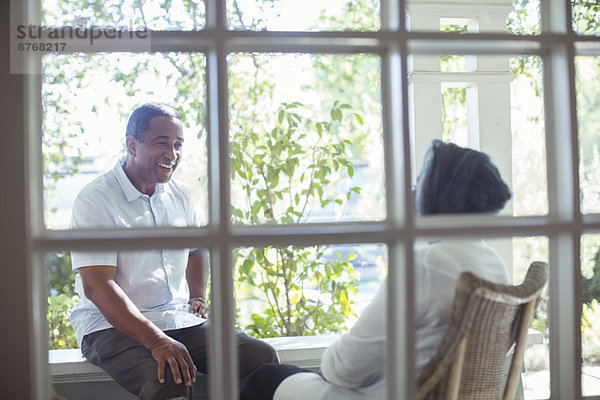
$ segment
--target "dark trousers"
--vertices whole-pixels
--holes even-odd
[[[280,383],[288,377],[297,373],[310,371],[286,364],[270,363],[262,366],[251,376],[241,388],[241,400],[272,400],[276,390]]]
[[[82,341],[82,352],[86,359],[105,370],[117,383],[130,392],[145,400],[164,400],[183,396],[192,400],[192,389],[182,384],[176,384],[168,365],[165,372],[166,382],[161,384],[158,380],[158,366],[151,354],[143,345],[126,335],[113,328],[87,334]],[[250,376],[264,364],[269,363],[278,363],[278,357],[276,351],[268,343],[252,338],[241,332],[236,332],[238,354],[240,387],[244,385]],[[176,330],[164,331],[167,335],[185,345],[196,367],[200,373],[206,374],[210,371],[207,364],[209,348],[208,341],[209,328],[208,323]]]

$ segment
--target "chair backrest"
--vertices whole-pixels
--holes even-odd
[[[522,284],[515,286],[495,284],[467,272],[461,274],[458,282],[449,325],[437,351],[419,375],[417,399],[458,399],[463,400],[514,399],[522,367],[523,354],[528,330],[541,293],[548,279],[548,264],[540,262],[532,262]],[[506,371],[507,357],[512,350],[512,358],[507,376]]]

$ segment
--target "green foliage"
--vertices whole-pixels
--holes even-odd
[[[541,318],[537,317],[539,318],[534,318],[532,321],[531,328],[540,332],[546,332],[547,326],[547,318],[545,317]]]
[[[136,29],[141,26],[145,26],[151,29],[199,29],[205,26],[205,12],[203,0],[187,0],[177,1],[175,5],[173,0],[142,1],[138,0],[57,0],[55,7],[50,7],[42,0],[44,9],[43,16],[44,24],[50,26],[81,26],[112,27],[124,29]]]
[[[302,28],[310,30],[324,30],[328,31],[337,30],[374,31],[380,27],[379,12],[379,0],[346,0],[340,7],[332,6],[326,2],[320,7],[318,20]],[[273,21],[286,12],[286,8],[291,5],[285,1],[279,0],[247,0],[243,1],[237,0],[229,0],[228,4],[227,23],[232,29],[255,30],[264,30],[273,29]]]
[[[589,305],[594,301],[600,300],[600,249],[595,254],[592,274],[589,278],[582,275],[582,302]]]
[[[45,192],[46,197],[51,196],[58,180],[76,173],[83,162],[81,150],[72,144],[73,140],[82,134],[83,130],[81,122],[64,123],[65,116],[69,115],[71,107],[68,97],[64,95],[68,89],[75,90],[82,86],[83,68],[79,69],[75,66],[75,71],[71,76],[57,64],[44,63],[42,101],[45,116],[43,126],[42,151],[44,170]]]
[[[597,110],[600,105],[600,63],[597,57],[576,57],[576,78],[577,112],[580,166],[582,212],[587,213],[596,213],[600,211],[600,140],[599,134],[600,130],[600,115]]]
[[[537,306],[534,317],[531,324],[531,328],[544,333],[546,336],[548,333],[548,297],[547,293],[543,293]]]
[[[465,25],[442,25],[440,26],[440,30],[441,32],[454,33],[460,33],[462,34],[467,33],[467,26]]]
[[[351,261],[356,255],[352,254],[343,259],[338,252],[335,260],[323,260],[324,247],[294,247],[241,249],[236,254],[236,269],[238,286],[249,285],[262,295],[265,307],[258,312],[252,313],[250,323],[245,326],[245,330],[250,334],[257,337],[298,336],[337,332],[342,330],[348,317],[355,315],[352,305],[351,296],[357,292],[356,274]]]
[[[518,35],[536,35],[540,33],[540,0],[515,0],[513,4],[513,12],[510,13],[507,22],[507,29],[509,34]]]
[[[278,56],[261,54],[231,54],[228,60],[231,68],[229,75],[231,130],[231,165],[233,186],[241,193],[242,203],[232,205],[233,222],[242,224],[295,223],[308,221],[311,210],[336,205],[343,206],[353,194],[360,194],[360,188],[352,187],[340,192],[340,176],[353,177],[354,169],[351,159],[365,156],[362,112],[378,114],[381,107],[372,100],[379,97],[380,76],[376,57],[361,55],[330,57],[312,57],[317,79],[304,89],[319,93],[322,109],[330,112],[325,116],[320,116],[310,106],[295,102],[274,103],[277,78],[267,66]],[[253,311],[248,324],[242,328],[257,336],[303,335],[339,331],[352,311],[351,295],[356,292],[356,276],[349,258],[332,261],[323,257],[327,249],[323,247],[238,249],[235,255],[237,291],[262,300],[261,308]],[[340,19],[322,14],[319,21],[332,29],[346,29],[349,23],[355,29],[371,30],[379,24],[375,11],[377,6],[368,2],[347,1],[343,15]],[[236,0],[232,4],[233,27],[247,29],[264,29],[263,12],[245,16]],[[281,2],[265,1],[255,3],[269,12]],[[272,121],[265,116],[264,109],[275,109]],[[357,103],[347,104],[334,99],[355,99]]]
[[[594,299],[588,304],[583,304],[582,309],[581,329],[582,339],[582,356],[585,361],[597,363],[600,362],[600,307],[598,300]]]
[[[600,3],[596,0],[571,0],[571,4],[573,17],[573,28],[577,33],[585,35],[600,35]]]
[[[70,297],[76,295],[74,281],[76,273],[72,270],[71,257],[70,252],[61,252],[59,253],[51,253],[47,255],[46,259],[48,283],[50,292],[51,295],[64,294]]]
[[[598,235],[587,235],[582,238],[582,309],[581,324],[582,346],[582,356],[585,362],[600,363],[600,308],[599,304],[600,296],[600,250],[598,247]]]
[[[371,55],[357,54],[349,56],[336,56],[332,57],[314,56],[312,61],[316,74],[316,81],[302,87],[307,91],[314,90],[324,97],[320,108],[326,109],[337,99],[345,99],[355,112],[355,123],[348,127],[351,134],[347,137],[351,142],[347,147],[354,159],[369,159],[373,148],[368,145],[369,137],[378,136],[373,133],[381,131],[380,121],[366,121],[362,116],[381,115],[380,92],[381,81],[380,70],[380,59]]]
[[[350,105],[335,101],[326,120],[317,121],[305,116],[303,105],[299,102],[283,103],[279,108],[274,126],[267,135],[261,135],[252,130],[234,132],[231,145],[232,181],[243,189],[245,204],[232,206],[233,222],[242,224],[291,223],[305,222],[313,207],[325,207],[331,203],[342,204],[361,191],[356,187],[350,188],[340,196],[337,191],[327,192],[335,175],[354,175],[354,168],[345,151],[349,141],[339,136],[339,124],[360,121],[350,110]],[[348,316],[353,315],[351,294],[356,293],[356,275],[350,261],[354,258],[353,254],[343,259],[338,253],[335,260],[324,260],[325,246],[307,247],[274,247],[239,249],[234,255],[238,285],[256,288],[266,302],[267,307],[251,316],[251,323],[245,328],[256,336],[308,335],[341,330]]]
[[[515,0],[513,11],[509,16],[507,20],[507,30],[509,34],[518,35],[540,35],[540,9],[538,0]],[[530,83],[534,89],[537,96],[542,97],[542,87],[541,80],[537,78],[542,70],[541,58],[529,56],[517,56],[512,58],[510,68],[512,73],[517,76],[522,75],[526,76],[530,78]]]
[[[368,31],[374,31],[380,28],[379,14],[380,2],[377,0],[348,0],[344,5],[343,12],[338,16],[327,15],[322,9],[319,20],[325,24],[327,30],[345,30]]]
[[[78,344],[76,340],[75,333],[69,321],[69,317],[73,308],[79,299],[77,295],[72,296],[62,293],[48,298],[48,316],[47,316],[49,327],[49,349],[54,349],[77,348]]]
[[[51,253],[46,256],[47,273],[50,295],[48,298],[48,312],[47,317],[49,329],[49,349],[72,348],[77,348],[78,346],[73,329],[69,321],[69,317],[72,310],[79,298],[75,291],[74,278],[76,273],[72,270],[71,261],[71,257],[69,252],[63,252],[59,253]]]
[[[467,125],[467,116],[465,111],[466,109],[466,89],[462,88],[456,88],[450,87],[443,91],[442,96],[442,140],[457,142],[456,138],[461,131],[466,133]]]
[[[599,234],[589,234],[582,236],[581,244],[581,271],[582,307],[581,324],[582,346],[582,355],[584,362],[594,363],[597,365],[600,361],[600,307],[598,303],[600,300],[600,249],[597,242],[600,238]]]
[[[303,115],[303,105],[297,102],[282,104],[277,113],[277,121],[272,129],[266,129],[268,134],[260,134],[251,129],[233,133],[231,147],[232,181],[242,188],[246,204],[232,207],[234,222],[247,224],[268,223],[294,223],[305,222],[315,201],[323,208],[330,203],[342,204],[345,199],[349,199],[352,193],[361,193],[359,188],[349,188],[344,194],[328,193],[326,189],[331,186],[332,178],[341,174],[354,175],[354,168],[346,152],[346,147],[350,142],[338,135],[338,130],[344,116],[344,110],[351,108],[347,104],[335,102],[330,111],[330,120],[316,121]],[[352,121],[358,121],[352,114]]]

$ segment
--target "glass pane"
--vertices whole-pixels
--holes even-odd
[[[540,0],[517,0],[501,3],[483,2],[476,0],[470,0],[458,2],[450,2],[442,0],[407,0],[409,30],[415,31],[423,31],[465,33],[476,33],[483,32],[506,33],[518,35],[535,35],[540,33]]]
[[[361,312],[378,290],[387,272],[387,250],[383,244],[358,244],[354,245],[329,245],[305,247],[291,247],[239,248],[234,253],[238,328],[256,337],[305,336],[341,333],[352,326]]]
[[[379,0],[330,0],[326,1],[316,0],[280,0],[276,1],[268,0],[227,0],[227,16],[229,29],[240,30],[298,31],[330,31],[339,30],[372,31],[379,29]]]
[[[540,58],[521,56],[510,59],[510,64],[514,79],[511,83],[511,125],[512,129],[513,207],[514,216],[543,215],[548,213],[548,203],[546,165],[546,153],[542,80],[542,63]]]
[[[467,90],[463,87],[453,87],[452,85],[442,84],[442,140],[452,142],[460,146],[467,147],[469,143],[468,132],[468,116],[466,96]]]
[[[541,60],[536,57],[528,57],[456,55],[433,56],[427,55],[412,55],[412,69],[409,76],[412,115],[412,135],[414,139],[413,184],[417,183],[417,177],[423,166],[424,157],[433,140],[438,139],[483,152],[489,155],[493,164],[497,167],[504,182],[510,187],[513,196],[500,214],[517,216],[543,215],[548,213],[546,176],[545,143],[541,65]]]
[[[587,234],[582,236],[581,243],[582,305],[581,335],[582,345],[582,392],[583,396],[596,396],[600,395],[600,314],[600,234]]]
[[[43,109],[43,138],[45,217],[46,226],[51,229],[64,229],[68,227],[74,199],[82,188],[104,172],[113,168],[125,153],[125,132],[129,116],[134,109],[144,103],[158,101],[172,105],[181,116],[185,141],[183,148],[183,160],[178,166],[174,176],[190,188],[200,224],[207,224],[207,174],[205,122],[204,56],[199,54],[127,54],[121,53],[93,55],[52,55],[44,58],[42,95]]]
[[[75,1],[53,0],[42,0],[42,16],[44,25],[55,27],[64,26],[127,29],[137,29],[143,27],[153,30],[191,30],[200,29],[205,26],[205,0],[164,0],[143,2],[134,0],[79,0]]]
[[[548,291],[544,290],[540,301],[537,307],[529,332],[525,351],[522,378],[525,400],[531,400],[546,399],[550,397],[549,349],[548,312]],[[512,239],[513,261],[513,284],[520,284],[523,280],[530,264],[534,261],[549,262],[549,242],[547,237],[516,237]]]
[[[577,33],[583,35],[591,35],[596,36],[600,35],[600,4],[595,0],[571,0],[573,20],[573,30]]]
[[[383,220],[385,216],[383,181],[382,132],[380,89],[380,61],[378,57],[367,55],[238,54],[229,56],[230,124],[232,175],[232,188],[231,193],[233,221],[240,224],[295,223],[329,221]]]
[[[600,101],[600,87],[598,83],[600,78],[600,57],[578,57],[575,59],[576,71],[577,109],[579,145],[581,200],[581,212],[586,213],[600,213],[600,111],[597,106]]]

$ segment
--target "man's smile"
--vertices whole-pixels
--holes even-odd
[[[158,165],[159,166],[166,169],[174,169],[172,168],[176,165],[173,163],[163,163],[159,162]]]

